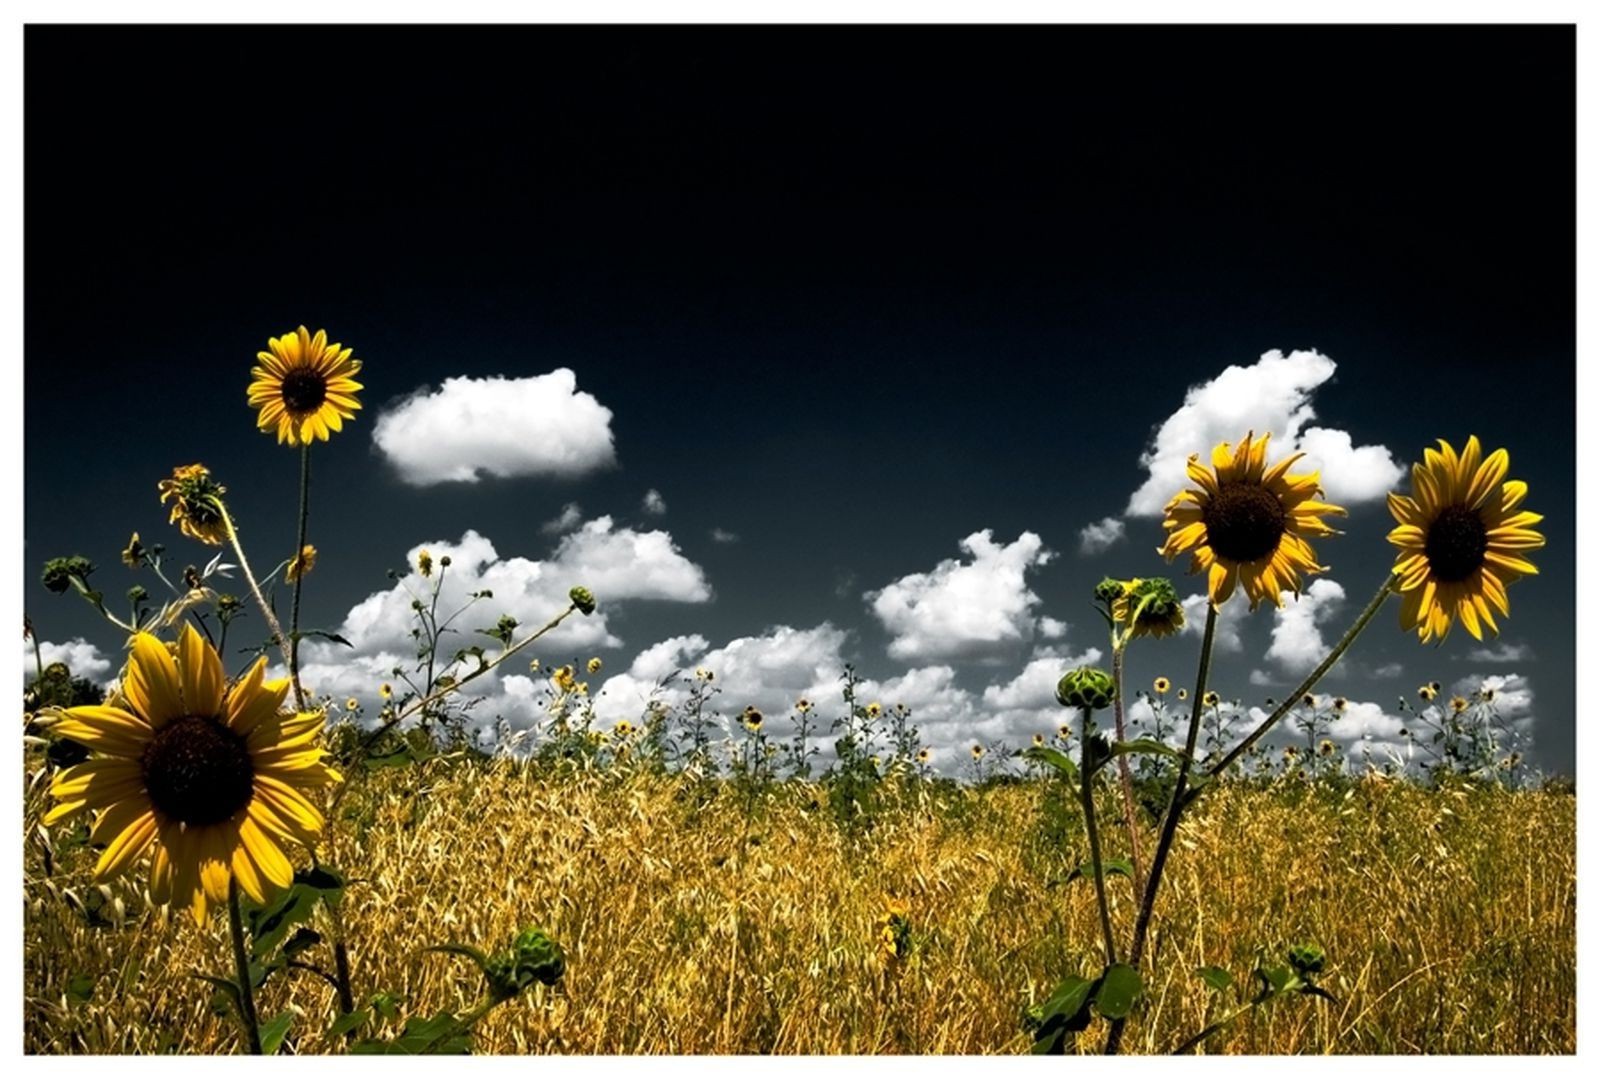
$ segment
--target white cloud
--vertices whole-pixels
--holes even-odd
[[[1249,613],[1248,604],[1235,600],[1224,605],[1219,611],[1213,638],[1214,653],[1233,654],[1243,651],[1242,630]],[[1196,594],[1186,597],[1182,603],[1186,618],[1181,634],[1202,638],[1209,602],[1207,594]]]
[[[1321,627],[1338,609],[1345,598],[1345,591],[1339,583],[1327,578],[1319,578],[1311,582],[1297,600],[1292,592],[1280,593],[1284,605],[1273,612],[1272,642],[1265,655],[1284,673],[1300,675],[1307,674],[1326,657],[1330,649],[1323,637]]]
[[[1404,665],[1399,662],[1391,662],[1374,667],[1370,672],[1371,678],[1384,680],[1398,678],[1404,673]]]
[[[1274,349],[1249,366],[1231,365],[1213,380],[1190,388],[1181,407],[1161,423],[1140,462],[1149,472],[1148,478],[1131,496],[1125,513],[1130,516],[1158,516],[1170,498],[1188,484],[1185,467],[1189,455],[1198,453],[1205,462],[1214,446],[1222,442],[1236,444],[1248,431],[1273,433],[1268,456],[1272,462],[1298,449],[1308,453],[1297,469],[1320,470],[1324,489],[1333,502],[1348,505],[1380,498],[1400,480],[1403,470],[1384,446],[1355,446],[1348,432],[1331,428],[1306,426],[1317,416],[1311,404],[1315,391],[1333,377],[1337,364],[1319,352],[1298,350],[1286,355]]]
[[[1468,652],[1468,659],[1475,662],[1501,664],[1522,662],[1533,658],[1532,647],[1524,643],[1514,643],[1507,641],[1501,641],[1491,645],[1475,647]]]
[[[863,596],[892,638],[887,651],[895,659],[918,661],[967,658],[995,658],[1018,645],[1031,641],[1041,627],[1033,609],[1042,601],[1025,585],[1027,571],[1047,564],[1053,557],[1037,534],[1026,531],[1010,545],[997,544],[988,528],[962,539],[961,547],[972,560],[947,559],[930,572],[911,574]]]
[[[1524,738],[1531,738],[1536,721],[1534,710],[1534,693],[1528,678],[1512,673],[1500,675],[1487,675],[1473,674],[1456,681],[1452,688],[1454,694],[1470,697],[1473,692],[1489,692],[1493,694],[1492,703],[1502,723]]]
[[[540,527],[541,532],[548,535],[559,535],[570,531],[579,525],[583,519],[583,512],[580,505],[575,502],[568,502],[556,517],[543,523]]]
[[[373,440],[405,482],[420,486],[448,482],[475,482],[484,474],[502,477],[541,476],[575,477],[615,463],[610,411],[590,394],[577,390],[574,371],[563,367],[546,374],[522,378],[500,376],[447,378],[438,390],[422,390],[380,413],[374,428]]]
[[[664,498],[658,490],[652,488],[646,492],[642,500],[641,507],[645,513],[655,516],[664,515],[667,511],[667,505]]]
[[[732,532],[719,527],[715,527],[710,530],[709,535],[714,542],[721,544],[729,544],[738,542],[740,538],[738,534]]]
[[[1068,623],[1046,616],[1038,619],[1038,631],[1040,636],[1048,640],[1060,639],[1065,636],[1069,628]]]
[[[73,677],[102,683],[112,670],[112,661],[101,653],[97,646],[83,638],[77,637],[61,643],[46,641],[39,642],[39,657],[45,667],[58,662],[66,664]],[[32,641],[24,640],[22,644],[23,676],[25,684],[37,676],[37,665]]]
[[[1099,521],[1088,524],[1081,529],[1079,535],[1080,541],[1079,546],[1080,554],[1087,556],[1097,554],[1108,549],[1124,539],[1126,535],[1126,526],[1122,520],[1113,516],[1108,516]]]
[[[527,651],[532,656],[622,645],[608,627],[608,611],[638,599],[700,604],[712,596],[702,569],[682,555],[667,532],[619,528],[604,515],[562,537],[551,555],[543,560],[501,556],[489,539],[469,529],[458,542],[432,541],[415,545],[406,552],[406,564],[415,568],[417,552],[426,547],[434,558],[436,580],[442,580],[439,611],[454,611],[466,604],[470,593],[489,589],[494,595],[477,601],[455,623],[441,650],[448,654],[473,643],[492,648],[494,642],[475,631],[493,626],[503,613],[519,620],[519,636],[532,632],[568,606],[568,590],[576,584],[590,588],[600,603],[593,616],[574,613]],[[412,569],[390,589],[372,594],[351,609],[337,630],[353,648],[315,639],[302,647],[304,680],[319,693],[375,702],[377,685],[391,679],[393,667],[413,668],[413,599],[427,596],[433,584]],[[473,688],[492,696],[501,690],[498,674],[483,677]]]

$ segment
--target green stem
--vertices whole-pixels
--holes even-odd
[[[293,583],[289,644],[289,669],[298,711],[305,711],[305,697],[299,674],[298,651],[300,642],[298,632],[302,586],[307,569],[303,560]],[[310,442],[302,442],[300,468],[298,527],[294,558],[301,559],[305,547],[309,509],[310,459]]]
[[[1134,894],[1142,894],[1143,883],[1141,850],[1132,777],[1127,755],[1123,754],[1117,761],[1124,806],[1125,827],[1128,835]],[[1113,708],[1114,725],[1117,741],[1122,742],[1127,740],[1124,716],[1123,685],[1126,639],[1113,647],[1112,660],[1112,672],[1115,694]]]
[[[1200,716],[1208,680],[1217,619],[1217,608],[1213,605],[1208,605],[1184,753],[1180,761],[1176,779],[1142,896],[1129,957],[1129,963],[1137,969],[1141,961],[1155,900],[1183,807],[1189,772],[1194,757],[1200,726]],[[1118,1052],[1126,1018],[1112,1021],[1104,1052],[1109,1055]]]
[[[262,1055],[262,1048],[252,982],[244,937],[238,892],[238,884],[236,878],[230,878],[228,906],[241,1016],[247,1039],[248,1048],[251,1055]]]
[[[280,623],[264,597],[259,584],[249,564],[234,524],[223,501],[219,498],[210,500],[218,511],[226,527],[231,544],[239,561],[239,566],[276,642],[279,646],[286,664],[290,663],[290,651]]]
[[[1351,646],[1379,611],[1399,580],[1398,575],[1390,575],[1337,644],[1297,689],[1293,691],[1277,709],[1243,740],[1208,770],[1212,777],[1218,776],[1262,738],[1300,701],[1309,693]]]
[[[1082,748],[1080,752],[1080,796],[1090,850],[1090,856],[1107,964],[1112,966],[1117,962],[1114,936],[1110,919],[1092,790],[1092,771],[1089,755],[1089,747],[1093,736],[1092,709],[1084,708],[1082,724]]]

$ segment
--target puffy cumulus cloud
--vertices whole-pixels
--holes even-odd
[[[112,670],[113,661],[102,654],[96,645],[79,636],[62,643],[39,641],[39,655],[36,659],[32,641],[22,641],[23,678],[25,683],[37,676],[37,658],[47,667],[54,663],[64,663],[74,677],[103,683]]]
[[[1315,351],[1297,350],[1286,355],[1274,349],[1249,366],[1230,365],[1214,379],[1190,388],[1181,407],[1161,423],[1139,463],[1148,470],[1148,478],[1131,496],[1125,513],[1130,516],[1158,516],[1172,496],[1188,484],[1185,468],[1189,455],[1198,453],[1204,461],[1218,442],[1236,443],[1249,431],[1273,433],[1268,458],[1275,460],[1298,449],[1308,456],[1298,467],[1321,471],[1323,486],[1332,502],[1348,505],[1382,498],[1402,477],[1402,469],[1385,446],[1356,446],[1348,433],[1334,428],[1306,426],[1316,417],[1311,398],[1336,373],[1335,361]]]
[[[709,533],[711,539],[715,542],[721,544],[728,544],[737,543],[740,538],[738,534],[724,529],[720,527],[713,527]]]
[[[489,539],[470,529],[457,542],[433,541],[413,546],[405,555],[410,571],[390,588],[373,594],[352,607],[337,630],[353,647],[317,640],[302,647],[304,678],[317,692],[375,702],[378,684],[392,680],[393,667],[412,668],[414,612],[411,603],[429,594],[435,579],[441,583],[439,609],[450,612],[468,603],[470,593],[489,590],[493,596],[476,601],[455,625],[464,634],[449,645],[490,642],[472,631],[492,626],[503,613],[516,618],[526,634],[569,606],[568,590],[578,583],[592,589],[600,603],[594,615],[572,614],[535,647],[555,651],[620,646],[622,642],[608,629],[607,611],[614,606],[642,599],[699,604],[712,596],[702,569],[682,555],[667,532],[617,528],[610,517],[599,517],[561,538],[551,556],[543,560],[501,556]],[[423,579],[415,569],[417,554],[426,547],[435,564],[434,580]],[[499,674],[481,678],[480,693],[496,694]]]
[[[1534,709],[1534,692],[1529,680],[1520,674],[1512,673],[1491,675],[1472,674],[1455,682],[1452,687],[1453,694],[1471,698],[1474,693],[1492,697],[1491,702],[1502,723],[1524,737],[1531,737],[1536,721]]]
[[[1270,644],[1265,657],[1276,664],[1281,671],[1291,674],[1307,674],[1328,655],[1329,648],[1322,635],[1321,626],[1335,614],[1345,598],[1345,590],[1338,582],[1327,578],[1318,578],[1309,585],[1297,600],[1292,592],[1282,592],[1283,606],[1274,610]]]
[[[1524,643],[1514,643],[1507,641],[1499,641],[1491,644],[1472,648],[1468,654],[1468,659],[1474,662],[1497,664],[1505,664],[1522,662],[1533,658],[1532,647]]]
[[[560,535],[572,530],[583,522],[583,512],[580,505],[575,502],[568,502],[557,516],[541,524],[540,531],[547,535]]]
[[[526,476],[575,477],[615,463],[610,411],[590,394],[578,391],[574,371],[563,367],[546,374],[521,378],[498,376],[449,378],[436,390],[423,390],[380,412],[372,433],[376,445],[406,483],[421,486],[449,482],[475,482],[484,474],[506,478]]]
[[[1026,585],[1027,571],[1047,564],[1053,557],[1036,533],[1024,532],[1011,544],[996,544],[989,529],[968,536],[959,544],[971,560],[948,559],[939,563],[931,572],[911,574],[863,596],[879,621],[892,636],[888,651],[894,659],[917,661],[960,659],[995,659],[1018,645],[1031,641],[1041,628],[1033,609],[1042,601]]]
[[[1126,524],[1117,517],[1109,516],[1085,526],[1079,531],[1079,550],[1082,555],[1089,556],[1103,552],[1124,539],[1126,535]]]
[[[641,508],[644,512],[653,516],[661,516],[667,512],[667,505],[665,500],[658,490],[652,488],[646,492],[641,503]]]
[[[1243,651],[1242,630],[1249,613],[1248,604],[1236,598],[1223,606],[1219,611],[1213,639],[1214,653],[1233,654]],[[1185,623],[1180,633],[1202,639],[1209,601],[1207,594],[1194,594],[1183,599],[1182,604],[1185,614]]]

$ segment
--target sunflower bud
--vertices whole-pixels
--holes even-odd
[[[587,616],[592,614],[596,607],[596,601],[593,593],[586,588],[578,586],[572,588],[569,593],[569,598],[574,606],[582,613]]]
[[[553,985],[564,976],[565,968],[564,954],[559,945],[541,930],[524,930],[515,938],[509,951],[490,960],[485,969],[491,995],[499,999],[511,999],[536,981],[548,986]]]
[[[1123,597],[1126,591],[1126,582],[1114,578],[1106,577],[1094,588],[1094,598],[1098,601],[1108,605]]]
[[[1325,961],[1325,951],[1315,943],[1303,943],[1289,948],[1286,958],[1292,967],[1302,976],[1322,972]]]
[[[57,558],[49,560],[45,565],[41,580],[44,587],[53,593],[62,594],[72,585],[75,577],[86,586],[87,578],[93,573],[95,568],[89,559],[76,555],[66,558]]]
[[[1109,673],[1097,668],[1081,667],[1067,673],[1057,682],[1056,699],[1062,706],[1071,708],[1102,709],[1109,707],[1116,697],[1115,685]]]

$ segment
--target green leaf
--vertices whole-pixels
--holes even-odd
[[[380,991],[372,994],[369,998],[368,1003],[382,1019],[394,1021],[398,1016],[398,1004],[403,998],[386,991]]]
[[[323,639],[349,647],[354,648],[353,644],[344,637],[338,634],[318,629],[305,629],[290,634],[291,639],[298,640],[310,637]]]
[[[490,971],[489,959],[481,950],[469,945],[453,943],[426,947],[422,950],[458,955],[468,958],[475,962],[484,974],[488,975]]]
[[[466,1054],[470,1048],[470,1033],[462,1028],[455,1016],[447,1011],[441,1011],[429,1019],[413,1018],[406,1022],[403,1033],[393,1041],[374,1039],[363,1040],[351,1048],[353,1053],[365,1055],[419,1055]]]
[[[1182,752],[1152,738],[1142,738],[1127,741],[1112,743],[1106,747],[1104,757],[1096,753],[1091,756],[1091,772],[1097,771],[1115,757],[1133,754],[1144,754],[1169,757],[1180,760],[1185,756]]]
[[[1206,966],[1197,969],[1196,973],[1211,990],[1220,992],[1226,990],[1234,984],[1233,976],[1225,969],[1214,966]]]
[[[86,1003],[91,1000],[97,979],[92,975],[80,973],[70,976],[67,987],[67,994],[71,999],[80,1003]]]
[[[286,957],[293,957],[321,942],[322,938],[320,934],[310,928],[303,926],[298,928],[292,937],[283,945],[282,954]]]
[[[1102,1017],[1113,1019],[1123,1019],[1129,1015],[1135,1002],[1142,993],[1142,981],[1137,970],[1130,965],[1118,963],[1107,968],[1102,978],[1095,996],[1095,1003]]]
[[[243,1016],[240,991],[236,982],[231,979],[202,973],[190,975],[215,987],[211,1002],[214,1011],[220,1015],[225,1015],[230,1004],[237,1015]]]
[[[310,920],[320,902],[334,907],[342,896],[344,880],[341,874],[327,866],[315,866],[296,872],[291,886],[272,902],[263,906],[249,906],[246,915],[252,941],[252,954],[258,958],[266,956],[284,940],[291,928]],[[310,944],[302,942],[295,950],[301,950]]]
[[[341,1037],[365,1024],[370,1018],[370,1013],[365,1009],[358,1009],[340,1016],[329,1026],[326,1033],[329,1038]]]
[[[287,1035],[294,1018],[293,1011],[286,1011],[261,1025],[259,1029],[262,1055],[275,1055]]]
[[[1118,858],[1112,859],[1102,859],[1102,873],[1106,878],[1117,874],[1132,880],[1132,865],[1130,860]],[[1085,861],[1075,868],[1066,878],[1067,882],[1082,878],[1093,879],[1094,870],[1092,861]]]
[[[1079,773],[1076,765],[1065,753],[1052,747],[1031,747],[1023,753],[1024,758],[1042,762],[1053,768],[1075,784],[1079,781]]]

